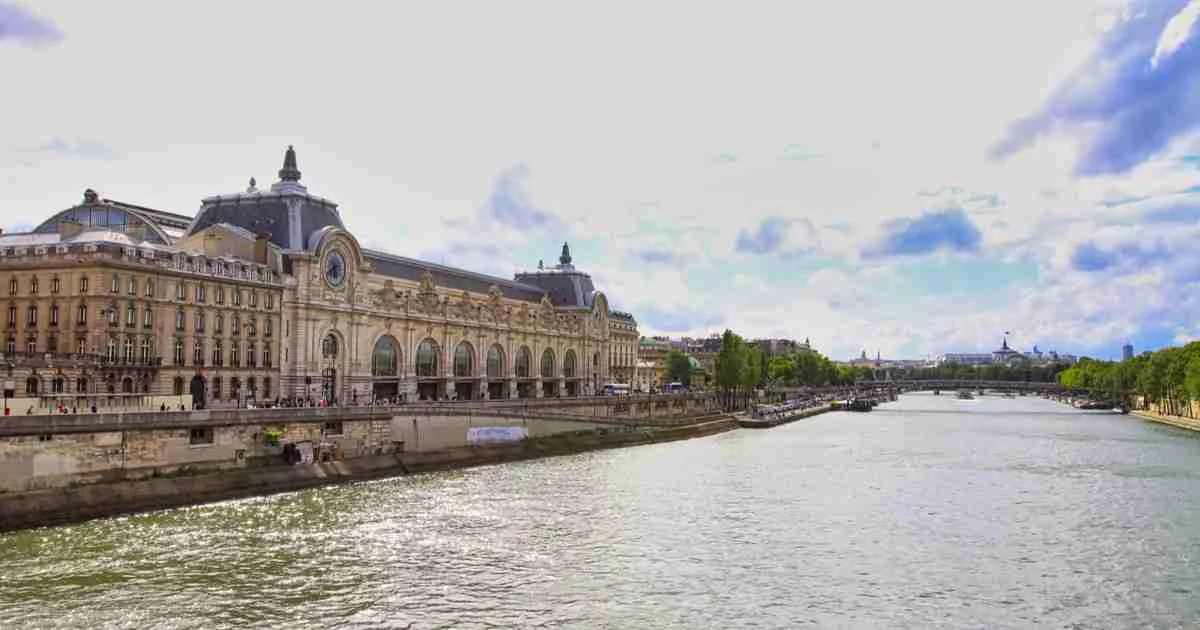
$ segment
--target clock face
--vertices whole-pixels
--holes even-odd
[[[345,262],[339,251],[332,251],[326,256],[323,267],[324,276],[327,282],[332,286],[339,287],[343,284],[345,277]]]

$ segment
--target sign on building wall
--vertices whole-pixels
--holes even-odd
[[[526,427],[472,427],[468,429],[467,439],[469,444],[473,444],[507,442],[513,442],[522,440],[528,438],[528,432]]]

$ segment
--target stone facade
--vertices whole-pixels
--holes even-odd
[[[258,243],[260,261],[253,258],[254,238],[221,234],[215,229],[168,246],[167,239],[138,241],[99,222],[133,224],[138,208],[88,195],[82,204],[52,217],[32,233],[0,236],[0,300],[4,310],[0,379],[9,400],[8,407],[22,413],[29,409],[149,406],[191,404],[190,381],[199,376],[218,404],[227,403],[236,395],[277,396],[280,312],[282,288],[278,256],[268,256],[264,243]],[[96,216],[95,224],[83,225],[77,218]]]
[[[291,397],[339,404],[382,400],[535,398],[587,395],[614,378],[630,379],[636,359],[637,326],[631,315],[610,312],[607,297],[592,286],[591,277],[575,268],[565,243],[558,264],[507,280],[363,248],[343,224],[337,204],[309,193],[301,180],[295,153],[289,146],[277,183],[260,191],[253,180],[244,192],[205,198],[195,218],[105,199],[89,189],[82,203],[58,213],[30,233],[0,235],[0,280],[8,282],[6,341],[0,372],[10,396],[37,400],[34,409],[190,405],[195,393],[210,407]]]

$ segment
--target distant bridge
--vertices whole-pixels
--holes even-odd
[[[1051,382],[972,380],[950,379],[903,379],[882,382],[861,381],[858,385],[865,386],[877,385],[882,386],[892,385],[904,391],[949,390],[978,390],[982,389],[1009,392],[1029,392],[1043,394],[1087,394],[1086,390],[1065,388],[1060,383]]]

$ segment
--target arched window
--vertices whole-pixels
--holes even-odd
[[[144,394],[150,393],[150,380],[147,375],[143,375],[139,377],[139,391]]]
[[[263,377],[261,389],[261,398],[265,399],[269,399],[271,395],[271,381],[270,377]]]
[[[87,393],[88,389],[88,380],[85,378],[78,378],[76,388],[77,393]]]
[[[528,347],[522,346],[518,351],[515,363],[515,373],[518,378],[529,378],[532,374],[531,364],[532,364],[531,352]]]
[[[551,348],[546,348],[543,353],[541,361],[541,376],[544,378],[551,378],[555,376],[555,366],[554,353]]]
[[[486,371],[488,379],[495,378],[500,378],[504,376],[504,357],[502,348],[498,344],[494,344],[488,350]]]
[[[333,334],[329,334],[322,340],[322,357],[328,359],[334,359],[338,356],[339,347],[337,338]]]
[[[398,375],[399,353],[399,345],[391,335],[384,335],[375,344],[372,355],[371,371],[373,377],[394,377]]]
[[[422,341],[417,350],[416,357],[416,375],[419,377],[434,377],[438,376],[439,365],[438,356],[438,347],[435,341],[431,339],[426,339]]]
[[[174,377],[173,385],[173,389],[174,395],[181,396],[184,392],[184,379],[180,376]]]
[[[31,376],[26,379],[25,393],[28,395],[37,395],[39,388],[39,382],[37,378]]]
[[[62,394],[64,391],[64,379],[61,377],[55,377],[52,382],[52,393],[58,394]]]
[[[125,362],[132,362],[134,357],[134,350],[133,341],[130,337],[126,337],[123,344],[124,351],[123,356]]]
[[[468,342],[464,341],[455,348],[453,368],[455,377],[462,378],[474,376],[474,355],[473,348]]]
[[[564,356],[563,367],[563,376],[567,378],[572,378],[576,376],[576,356],[574,350],[567,350]]]
[[[134,392],[134,383],[132,377],[125,377],[122,381],[122,393],[130,394]]]

